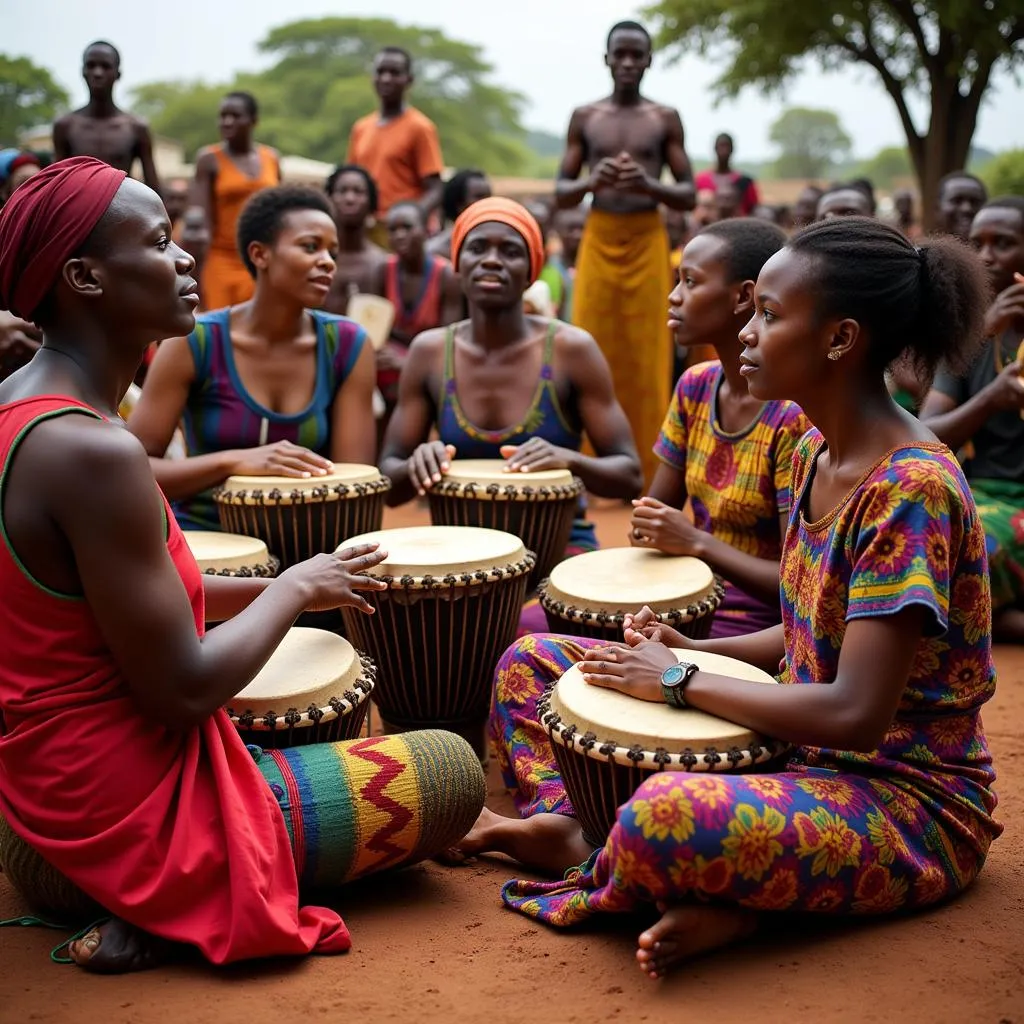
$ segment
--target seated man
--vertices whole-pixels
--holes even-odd
[[[994,638],[1004,642],[1024,643],[1024,384],[1020,377],[1022,366],[1019,350],[1024,327],[1024,197],[1012,196],[992,199],[975,216],[969,238],[986,265],[996,297],[985,320],[986,341],[968,375],[956,378],[940,371],[920,415],[939,438],[961,454],[986,535],[992,591]]]

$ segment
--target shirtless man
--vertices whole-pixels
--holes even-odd
[[[331,288],[323,308],[330,312],[345,315],[350,298],[357,293],[380,294],[382,277],[388,254],[368,237],[367,220],[378,211],[378,195],[376,184],[368,171],[358,165],[344,165],[337,168],[326,181],[325,190],[333,210],[338,233],[339,247],[335,262],[336,266]]]
[[[658,204],[675,209],[692,210],[695,197],[679,112],[641,96],[640,83],[653,58],[649,33],[636,22],[620,22],[609,32],[605,61],[613,79],[612,95],[575,110],[570,120],[567,144],[555,190],[558,207],[577,206],[588,193],[593,193],[593,205],[582,237],[574,290],[573,321],[596,338],[610,365],[616,391],[634,432],[649,482],[657,465],[652,451],[670,395],[673,345],[664,318],[664,297],[671,289],[668,242]],[[664,184],[660,178],[667,165],[676,183]],[[589,175],[579,180],[585,165]]]
[[[53,143],[55,159],[59,160],[74,156],[92,156],[130,174],[136,159],[141,163],[143,179],[148,186],[159,193],[160,187],[152,152],[152,141],[148,124],[142,119],[117,107],[112,96],[114,86],[120,77],[120,54],[112,44],[98,40],[87,47],[83,56],[83,76],[91,95],[87,105],[58,119],[53,126]]]

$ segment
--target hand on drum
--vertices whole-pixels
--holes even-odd
[[[693,649],[693,643],[677,631],[668,626],[658,622],[656,615],[646,604],[640,611],[634,614],[626,614],[622,623],[626,642],[630,647],[634,647],[648,640],[654,641],[671,648],[686,649]]]
[[[251,476],[280,476],[300,478],[307,478],[325,475],[331,471],[333,465],[331,461],[304,447],[285,440],[250,449],[242,449],[231,452],[234,461],[228,475]]]
[[[342,607],[352,607],[368,614],[373,614],[373,608],[358,591],[385,590],[388,585],[382,581],[363,574],[386,559],[388,552],[380,550],[377,543],[359,545],[329,554],[318,554],[286,570],[271,586],[287,580],[301,589],[305,597],[305,611],[318,612],[327,611]]]
[[[502,445],[499,452],[506,461],[506,472],[531,472],[558,469],[573,469],[576,453],[569,450],[555,446],[545,439],[534,436],[522,445]]]
[[[456,448],[451,445],[445,445],[438,441],[430,441],[420,445],[414,450],[407,463],[409,478],[419,495],[422,496],[447,473],[456,454]]]
[[[657,703],[664,703],[661,685],[661,676],[665,669],[678,663],[678,659],[664,644],[645,642],[633,647],[622,645],[612,645],[588,650],[580,667],[586,684],[614,690],[635,698]]]
[[[630,526],[629,540],[632,546],[649,548],[673,555],[696,555],[705,535],[688,520],[682,512],[651,497],[645,496],[632,502],[634,510]]]

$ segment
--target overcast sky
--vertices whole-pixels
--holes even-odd
[[[507,5],[488,0],[385,0],[318,2],[314,0],[169,0],[151,5],[141,0],[93,0],[76,4],[66,0],[2,0],[0,52],[26,56],[50,69],[79,105],[87,97],[79,74],[83,46],[97,37],[107,38],[122,50],[124,88],[158,79],[226,80],[236,71],[263,67],[255,46],[271,27],[301,18],[334,15],[390,17],[399,22],[440,28],[451,37],[480,45],[495,69],[494,80],[527,95],[526,125],[562,134],[572,107],[606,93],[610,81],[602,60],[606,31],[615,21],[635,16],[638,6],[627,0],[515,0]],[[902,144],[902,133],[892,104],[868,68],[824,76],[812,69],[794,82],[784,98],[765,99],[750,89],[737,100],[713,107],[708,87],[717,75],[714,65],[691,56],[671,65],[656,58],[644,88],[651,97],[680,107],[690,152],[699,157],[708,154],[717,131],[731,131],[737,139],[737,162],[774,156],[767,129],[785,105],[826,107],[836,111],[853,140],[855,155],[869,156],[885,145]],[[998,80],[982,110],[975,144],[994,150],[1024,146],[1024,117],[1020,117],[1022,91],[1006,74]]]

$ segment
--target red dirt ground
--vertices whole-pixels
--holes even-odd
[[[355,948],[346,956],[218,970],[184,965],[121,978],[94,977],[47,959],[59,933],[34,928],[0,929],[0,1022],[84,1022],[91,1024],[150,1024],[181,1020],[196,1024],[255,1024],[342,1019],[362,1024],[458,1022],[588,1024],[599,1021],[815,1022],[892,1022],[919,1024],[1024,1024],[1024,648],[998,649],[999,687],[984,715],[999,774],[999,817],[1006,827],[976,885],[964,897],[935,911],[910,918],[854,925],[779,919],[744,946],[692,962],[666,980],[652,983],[639,972],[633,958],[635,938],[645,921],[614,919],[581,933],[557,933],[501,907],[498,886],[517,872],[497,858],[454,870],[431,864],[351,887],[335,900],[352,931]],[[620,506],[595,510],[604,544],[623,544],[627,511]],[[491,760],[489,804],[497,810],[511,810]],[[0,919],[24,911],[0,875]],[[389,526],[409,523],[420,512],[389,517]]]

